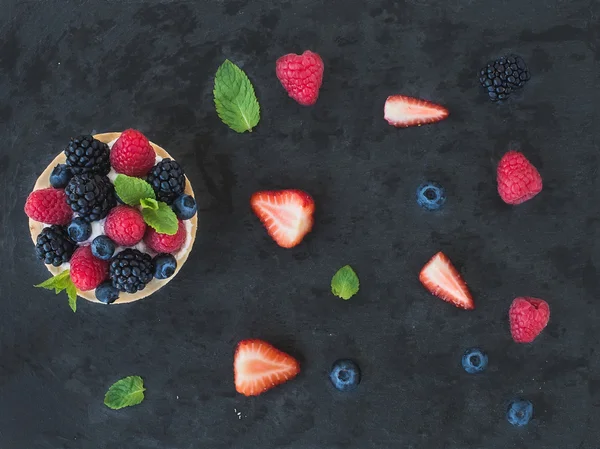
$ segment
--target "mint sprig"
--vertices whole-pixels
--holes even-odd
[[[331,280],[331,288],[333,294],[345,300],[349,299],[359,291],[359,281],[358,277],[352,268],[348,264],[338,270]]]
[[[141,202],[143,220],[158,232],[162,234],[175,235],[178,229],[178,221],[177,217],[171,208],[166,203],[157,201],[153,199],[143,199]]]
[[[77,290],[70,277],[70,270],[65,270],[60,273],[35,286],[36,287],[50,290],[54,290],[57,295],[62,291],[66,291],[68,298],[69,305],[73,312],[76,312]]]
[[[142,216],[145,222],[159,233],[163,234],[172,235],[176,234],[178,227],[178,221],[177,217],[173,211],[166,203],[157,201],[154,190],[150,184],[141,179],[120,174],[116,177],[114,185],[117,196],[125,203],[132,207],[140,206],[142,211]]]
[[[213,92],[214,96],[214,101],[217,113],[221,120],[232,129],[239,133],[252,130],[258,123],[260,119],[260,107],[252,85],[245,73],[238,66],[226,59],[216,72]]]
[[[144,400],[144,393],[145,389],[143,385],[143,379],[138,376],[128,376],[114,383],[105,394],[104,403],[109,408],[116,410],[129,406],[137,405]]]
[[[114,182],[115,190],[119,198],[126,204],[131,206],[135,206],[139,205],[142,199],[150,198],[155,199],[155,193],[151,185],[147,182],[141,179],[121,174],[118,174]]]

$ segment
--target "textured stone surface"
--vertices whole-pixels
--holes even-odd
[[[600,3],[587,0],[541,4],[534,0],[491,2],[415,0],[247,1],[5,0],[0,15],[0,299],[0,447],[8,449],[226,449],[552,448],[595,449],[600,436],[599,295],[598,191]],[[80,301],[76,315],[69,310],[66,298],[31,287],[46,277],[29,238],[23,204],[38,174],[76,133],[119,131],[130,126],[139,129],[181,161],[200,200],[201,222],[195,248],[177,280],[151,298],[131,305],[105,307]],[[248,199],[255,190],[288,187],[306,189],[318,204],[314,231],[295,250],[278,249],[249,209]],[[247,337],[263,338],[301,359],[303,370],[297,380],[250,400],[234,393],[231,365],[236,342]],[[218,120],[212,102],[213,74],[226,57],[242,67],[253,81],[262,109],[262,121],[252,134],[236,135]],[[288,98],[275,77],[275,59],[286,52],[318,51],[325,62],[324,82],[317,105],[304,109]],[[502,204],[494,185],[495,163],[508,148],[521,149],[544,176],[544,192],[516,209]],[[437,250],[444,250],[463,274],[475,298],[477,310],[466,313],[429,296],[418,283],[418,270]],[[524,56],[533,76],[523,92],[504,105],[492,104],[478,85],[477,70],[489,60],[512,51]],[[447,105],[452,115],[438,125],[396,131],[382,119],[385,97],[397,93],[418,96]],[[516,295],[546,298],[553,311],[548,327],[533,345],[515,345],[510,338],[506,311]],[[115,380],[134,373],[146,379],[146,400],[139,406],[112,412],[101,403],[105,392]],[[329,386],[326,373],[335,358],[354,357],[362,367],[364,383],[354,394],[340,395]],[[418,210],[414,197],[418,183],[434,178],[448,188],[448,200],[441,214]],[[361,292],[346,303],[329,293],[330,276],[347,263],[360,275]],[[512,429],[503,418],[507,404],[517,394],[534,402],[534,421],[524,429]],[[490,366],[485,375],[469,376],[459,366],[463,350],[478,345],[489,352]]]

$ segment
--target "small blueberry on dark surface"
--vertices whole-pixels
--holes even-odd
[[[196,214],[197,210],[197,205],[195,200],[191,195],[183,194],[176,199],[173,204],[172,208],[178,218],[182,220],[186,220],[192,218]]]
[[[93,255],[98,258],[102,260],[109,260],[113,255],[115,251],[116,247],[115,243],[106,235],[100,235],[93,240],[91,246],[91,250]]]
[[[50,176],[49,180],[52,187],[61,189],[65,187],[73,176],[72,172],[67,165],[63,164],[58,164],[53,170]]]
[[[470,374],[480,373],[486,369],[488,362],[488,357],[481,349],[477,348],[467,349],[464,354],[462,358],[462,365],[465,371]]]
[[[442,186],[435,182],[430,181],[419,185],[416,194],[418,205],[427,210],[432,211],[436,210],[442,207],[446,200],[445,190]]]
[[[526,400],[514,400],[509,406],[506,416],[509,423],[515,426],[524,426],[528,424],[532,417],[533,413],[533,405],[530,401]]]
[[[154,277],[157,279],[166,279],[170,277],[175,273],[177,266],[177,262],[175,258],[172,254],[162,253],[157,255],[154,259]]]
[[[351,360],[344,359],[336,361],[333,365],[329,376],[332,383],[335,388],[341,391],[350,391],[356,388],[360,382],[361,378],[361,373],[357,364]]]
[[[105,304],[111,304],[119,298],[120,292],[118,289],[113,286],[111,281],[107,281],[96,287],[95,294],[97,300]]]
[[[86,220],[80,217],[75,217],[72,221],[68,226],[67,229],[68,234],[71,239],[76,242],[82,242],[88,239],[92,232],[92,227],[90,223]]]

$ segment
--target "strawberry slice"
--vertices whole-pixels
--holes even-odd
[[[384,119],[391,125],[397,127],[403,127],[418,126],[438,122],[446,118],[449,114],[448,110],[442,106],[422,99],[399,95],[394,95],[387,98],[384,108]]]
[[[299,363],[291,356],[275,348],[270,344],[258,339],[242,340],[238,345],[234,358],[234,379],[236,391],[246,396],[256,396],[297,376],[300,371]]]
[[[299,244],[303,238],[312,228],[313,224],[314,202],[311,196],[305,192],[298,190],[282,190],[278,191],[263,191],[253,194],[250,201],[253,210],[267,229],[269,234],[280,247],[291,248]]]
[[[443,300],[452,303],[457,307],[469,310],[474,309],[474,303],[466,284],[448,258],[444,253],[438,252],[422,269],[419,276],[419,280],[429,292]]]

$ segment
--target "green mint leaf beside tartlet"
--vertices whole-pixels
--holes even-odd
[[[218,115],[223,122],[236,132],[241,133],[252,130],[258,123],[260,118],[260,107],[255,94],[254,89],[249,79],[243,71],[229,60],[225,60],[216,73],[213,93],[216,110]]]
[[[36,287],[42,288],[50,290],[54,290],[56,294],[58,294],[63,291],[67,292],[69,304],[74,313],[76,310],[77,290],[70,277],[70,270],[65,270],[60,273],[35,286]]]
[[[128,376],[118,381],[111,386],[107,392],[104,399],[104,404],[111,409],[117,410],[129,406],[137,405],[144,400],[144,393],[145,389],[143,385],[143,379],[138,376]]]
[[[161,234],[174,235],[177,233],[179,224],[177,217],[169,205],[165,203],[151,199],[144,199],[141,201],[142,211],[142,215],[145,222],[159,233]]]
[[[353,269],[348,264],[338,270],[332,279],[331,284],[332,293],[337,296],[345,300],[349,299],[359,291],[359,280]]]
[[[149,198],[155,199],[155,193],[151,185],[142,179],[136,178],[121,174],[118,174],[114,182],[114,185],[117,196],[126,204],[132,206],[138,206],[141,200]]]

